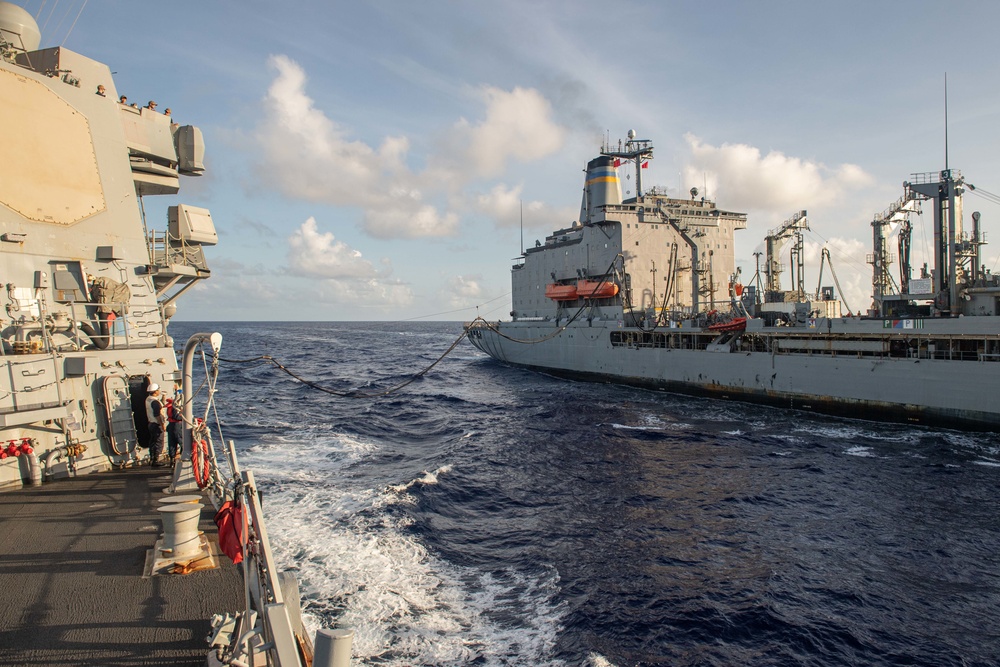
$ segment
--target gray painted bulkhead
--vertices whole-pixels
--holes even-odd
[[[207,267],[181,269],[178,277],[152,259],[137,190],[147,194],[176,194],[180,174],[200,174],[200,135],[195,128],[182,128],[157,110],[121,104],[109,67],[60,47],[19,54],[16,63],[0,60],[0,133],[6,166],[0,166],[0,265],[5,310],[0,325],[0,450],[11,441],[32,438],[46,478],[99,471],[134,460],[134,453],[118,457],[110,446],[101,379],[109,375],[147,379],[170,389],[178,366],[165,325],[174,308],[163,306],[170,293],[208,275]],[[113,324],[107,350],[99,348],[80,322],[100,331],[97,305],[91,301],[88,276],[127,285],[127,302],[112,304],[122,315]],[[25,456],[0,459],[0,488],[20,487],[27,478]]]

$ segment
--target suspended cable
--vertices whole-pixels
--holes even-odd
[[[398,321],[411,321],[448,314],[469,310],[474,308],[478,310],[479,307],[510,295],[511,291],[504,294],[477,305],[465,307],[447,311],[407,318]]]
[[[67,33],[60,46],[64,45],[66,41],[69,37],[75,27],[76,24],[83,12],[83,11],[87,4],[88,0],[84,0],[76,17],[70,27]]]
[[[505,305],[501,304],[492,308],[484,314],[486,315],[490,315],[497,311],[498,310],[504,307],[504,306]],[[478,315],[477,315],[477,317],[482,317]]]
[[[463,331],[442,355],[427,367],[411,376],[406,380],[383,391],[373,392],[364,392],[357,390],[343,391],[326,388],[302,377],[287,367],[270,355],[263,355],[247,359],[234,360],[216,357],[219,362],[241,364],[263,361],[286,373],[297,381],[319,391],[344,398],[375,398],[387,396],[398,391],[407,386],[430,371],[456,348],[461,341],[466,337],[467,332]]]
[[[49,13],[40,29],[41,34],[46,34],[46,30],[47,26],[59,4],[59,0],[55,0],[52,5],[50,9]]]
[[[990,192],[977,187],[977,188],[969,190],[971,194],[975,195],[992,203],[996,204],[1000,204],[1000,196]]]
[[[66,9],[62,14],[54,28],[52,29],[51,34],[56,35],[60,31],[61,27],[64,23],[72,11],[73,8],[72,3],[67,3]]]

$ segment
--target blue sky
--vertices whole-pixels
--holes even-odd
[[[186,180],[178,198],[146,198],[151,227],[164,228],[166,206],[180,202],[211,208],[221,241],[207,252],[214,276],[180,300],[178,320],[297,320],[498,319],[509,312],[509,267],[520,251],[519,202],[523,202],[526,246],[578,216],[583,167],[597,152],[605,132],[615,141],[633,128],[657,148],[644,182],[684,194],[695,185],[726,209],[748,212],[751,224],[737,235],[737,259],[750,277],[765,233],[800,209],[808,209],[812,233],[807,234],[807,288],[814,289],[820,249],[827,242],[853,310],[870,302],[870,219],[902,194],[901,183],[913,172],[936,171],[944,167],[943,81],[947,72],[949,88],[950,164],[977,186],[1000,194],[1000,50],[995,41],[1000,2],[435,2],[137,2],[133,0],[25,0],[21,5],[38,18],[43,46],[63,45],[110,65],[119,91],[140,102],[153,99],[205,133],[208,175]],[[1000,207],[968,195],[966,211],[981,210],[988,237],[1000,228]],[[926,252],[931,214],[915,218],[914,253]],[[996,269],[1000,246],[985,246],[986,267]]]

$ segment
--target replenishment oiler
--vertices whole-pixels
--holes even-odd
[[[141,108],[118,95],[109,67],[62,47],[39,49],[41,35],[33,18],[20,7],[0,1],[0,261],[5,309],[0,328],[0,487],[0,599],[0,660],[3,664],[130,665],[348,665],[352,631],[320,630],[314,643],[302,625],[296,580],[274,566],[253,472],[239,469],[234,443],[213,442],[207,425],[218,366],[207,367],[198,392],[192,383],[195,352],[217,360],[222,337],[216,333],[197,334],[188,341],[179,366],[167,328],[179,297],[210,274],[204,249],[217,243],[216,229],[209,209],[178,203],[160,223],[144,218],[144,197],[178,194],[181,178],[204,173],[202,134],[196,126],[179,124],[151,101]],[[183,446],[180,460],[156,468],[148,452],[146,397],[154,384],[171,393],[181,383]]]
[[[994,429],[1000,424],[1000,279],[982,266],[980,252],[985,242],[978,211],[965,220],[962,194],[973,188],[957,170],[915,174],[903,184],[903,196],[872,220],[872,306],[862,314],[849,312],[831,285],[808,292],[804,284],[802,231],[808,228],[807,211],[799,211],[767,235],[765,264],[746,285],[735,264],[735,231],[746,228],[747,215],[720,209],[692,188],[689,197],[675,198],[656,188],[642,192],[642,168],[653,156],[653,144],[629,132],[627,142],[603,146],[599,156],[588,163],[579,220],[523,251],[513,267],[511,321],[473,321],[466,329],[473,344],[501,362],[577,379],[614,382],[678,392],[875,419],[907,421],[975,429]],[[915,275],[910,263],[910,214],[930,207],[934,227],[932,257]],[[633,169],[637,196],[623,201],[618,169]],[[782,290],[780,248],[788,242],[792,289]],[[820,279],[830,253],[823,249]]]

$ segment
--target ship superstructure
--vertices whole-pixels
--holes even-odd
[[[12,443],[31,448],[41,465],[37,473],[49,480],[137,462],[137,444],[145,444],[143,403],[147,384],[156,383],[171,390],[179,375],[167,324],[180,294],[210,273],[202,248],[217,241],[210,211],[181,203],[169,208],[169,220],[160,221],[162,231],[154,231],[143,217],[142,197],[177,194],[182,176],[197,176],[204,172],[202,135],[196,126],[178,124],[152,104],[141,107],[121,101],[108,66],[64,48],[37,49],[39,36],[24,22],[0,29],[0,132],[5,153],[0,165],[0,267],[4,288],[0,390],[0,423],[5,449]],[[27,455],[9,453],[0,463],[0,487],[19,487],[36,463]]]
[[[558,230],[533,248],[528,248],[512,272],[512,317],[518,321],[541,318],[559,319],[585,305],[589,316],[626,317],[631,325],[661,317],[685,320],[704,309],[728,308],[730,279],[734,260],[734,231],[746,228],[746,215],[722,210],[693,190],[690,199],[675,199],[655,189],[628,201],[623,201],[618,169],[634,168],[636,187],[641,189],[641,174],[654,152],[650,141],[631,138],[616,149],[606,146],[599,157],[588,163],[579,221],[569,228]]]
[[[653,146],[630,131],[628,140],[616,147],[606,147],[587,165],[580,219],[524,252],[512,269],[512,321],[491,323],[479,320],[467,326],[472,343],[501,361],[583,379],[609,381],[849,415],[991,429],[1000,423],[1000,405],[994,399],[1000,385],[1000,278],[980,265],[980,248],[985,242],[977,212],[970,232],[963,229],[962,195],[968,186],[957,170],[915,175],[904,184],[904,197],[873,219],[873,306],[862,316],[843,309],[831,286],[807,290],[804,283],[802,230],[808,230],[807,210],[799,211],[767,235],[765,268],[745,286],[735,263],[735,231],[746,228],[746,215],[722,210],[692,189],[690,199],[671,198],[655,188],[642,192],[641,170],[652,156]],[[933,209],[935,253],[916,278],[909,264],[909,215],[923,204]],[[634,168],[636,196],[622,201],[618,168]],[[791,289],[782,289],[780,249],[790,241]],[[898,281],[890,274],[895,255],[887,249],[893,237],[899,246]]]

